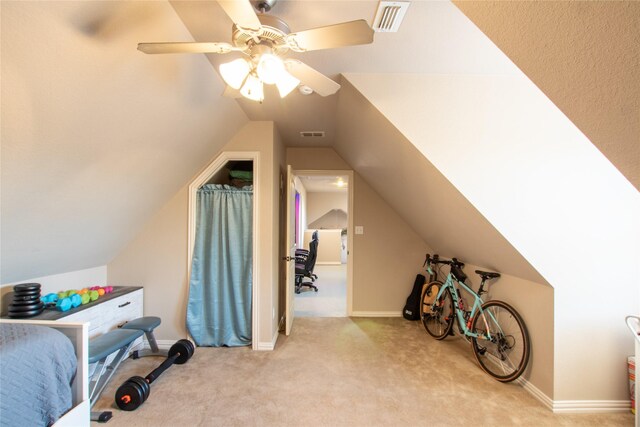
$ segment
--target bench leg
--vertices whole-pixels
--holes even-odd
[[[134,341],[132,341],[126,346],[119,349],[116,355],[109,364],[105,364],[109,357],[109,355],[103,359],[98,361],[95,369],[89,384],[89,388],[90,392],[89,396],[91,408],[96,403],[108,383],[123,360],[127,358],[130,350],[133,345]]]
[[[141,357],[150,356],[159,356],[168,357],[168,350],[160,350],[158,346],[157,342],[153,333],[153,330],[149,332],[144,332],[150,347],[150,349],[137,350],[133,352],[133,358],[136,359]]]

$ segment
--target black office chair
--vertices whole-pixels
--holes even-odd
[[[318,288],[312,283],[318,278],[313,272],[317,258],[318,238],[318,234],[316,230],[312,235],[312,239],[309,245],[309,250],[300,249],[296,251],[295,280],[295,293],[300,294],[302,287],[308,287],[317,292]],[[305,277],[310,279],[312,281],[304,281]]]

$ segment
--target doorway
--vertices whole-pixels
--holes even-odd
[[[295,294],[294,308],[296,317],[347,317],[350,313],[350,239],[352,208],[352,184],[353,180],[351,171],[296,171],[294,180],[296,192],[295,199],[295,235],[297,248],[309,250],[311,241],[317,236],[317,250],[315,266],[313,268],[313,279],[304,276],[303,280],[317,286],[317,292],[311,287],[301,287],[300,292]]]
[[[248,188],[247,172],[251,171],[251,176],[258,176],[259,162],[259,152],[223,152],[202,171],[189,185],[188,232],[187,277],[192,278],[192,263],[194,256],[194,249],[196,238],[197,211],[197,198],[198,190],[207,185],[227,185],[235,187]],[[260,278],[256,273],[256,263],[260,258],[259,249],[262,237],[257,219],[257,209],[251,209],[251,213],[248,219],[250,229],[253,230],[250,239],[251,266],[250,279],[251,286],[250,293],[250,315],[248,329],[251,338],[249,343],[254,350],[259,349],[259,340],[256,335],[259,330],[260,308],[258,294],[260,287]],[[258,182],[252,186],[253,200],[253,205],[259,206],[259,195],[262,185]],[[189,280],[187,299],[189,301],[190,284]],[[230,171],[238,172],[233,175]]]

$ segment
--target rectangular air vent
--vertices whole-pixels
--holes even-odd
[[[400,25],[411,2],[385,1],[380,1],[374,20],[373,30],[377,32],[397,32]]]
[[[300,134],[300,136],[304,138],[311,137],[323,137],[325,136],[325,132],[323,131],[301,131]]]

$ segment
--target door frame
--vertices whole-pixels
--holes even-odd
[[[353,268],[354,216],[354,170],[293,170],[294,177],[303,176],[317,176],[346,175],[348,178],[348,208],[347,241],[347,281],[346,285],[347,289],[347,317],[351,317],[353,313]]]
[[[256,180],[259,175],[259,152],[253,151],[242,152],[236,151],[223,151],[202,171],[195,177],[189,185],[188,194],[188,226],[187,259],[187,292],[186,301],[188,301],[191,272],[191,267],[196,228],[196,213],[197,190],[215,175],[230,161],[253,161],[253,220],[252,225],[253,229],[252,248],[253,263],[252,274],[252,350],[258,350],[260,341],[258,337],[260,322],[260,309],[259,305],[260,297],[260,282],[259,265],[261,232],[258,212],[260,191],[260,185]]]

